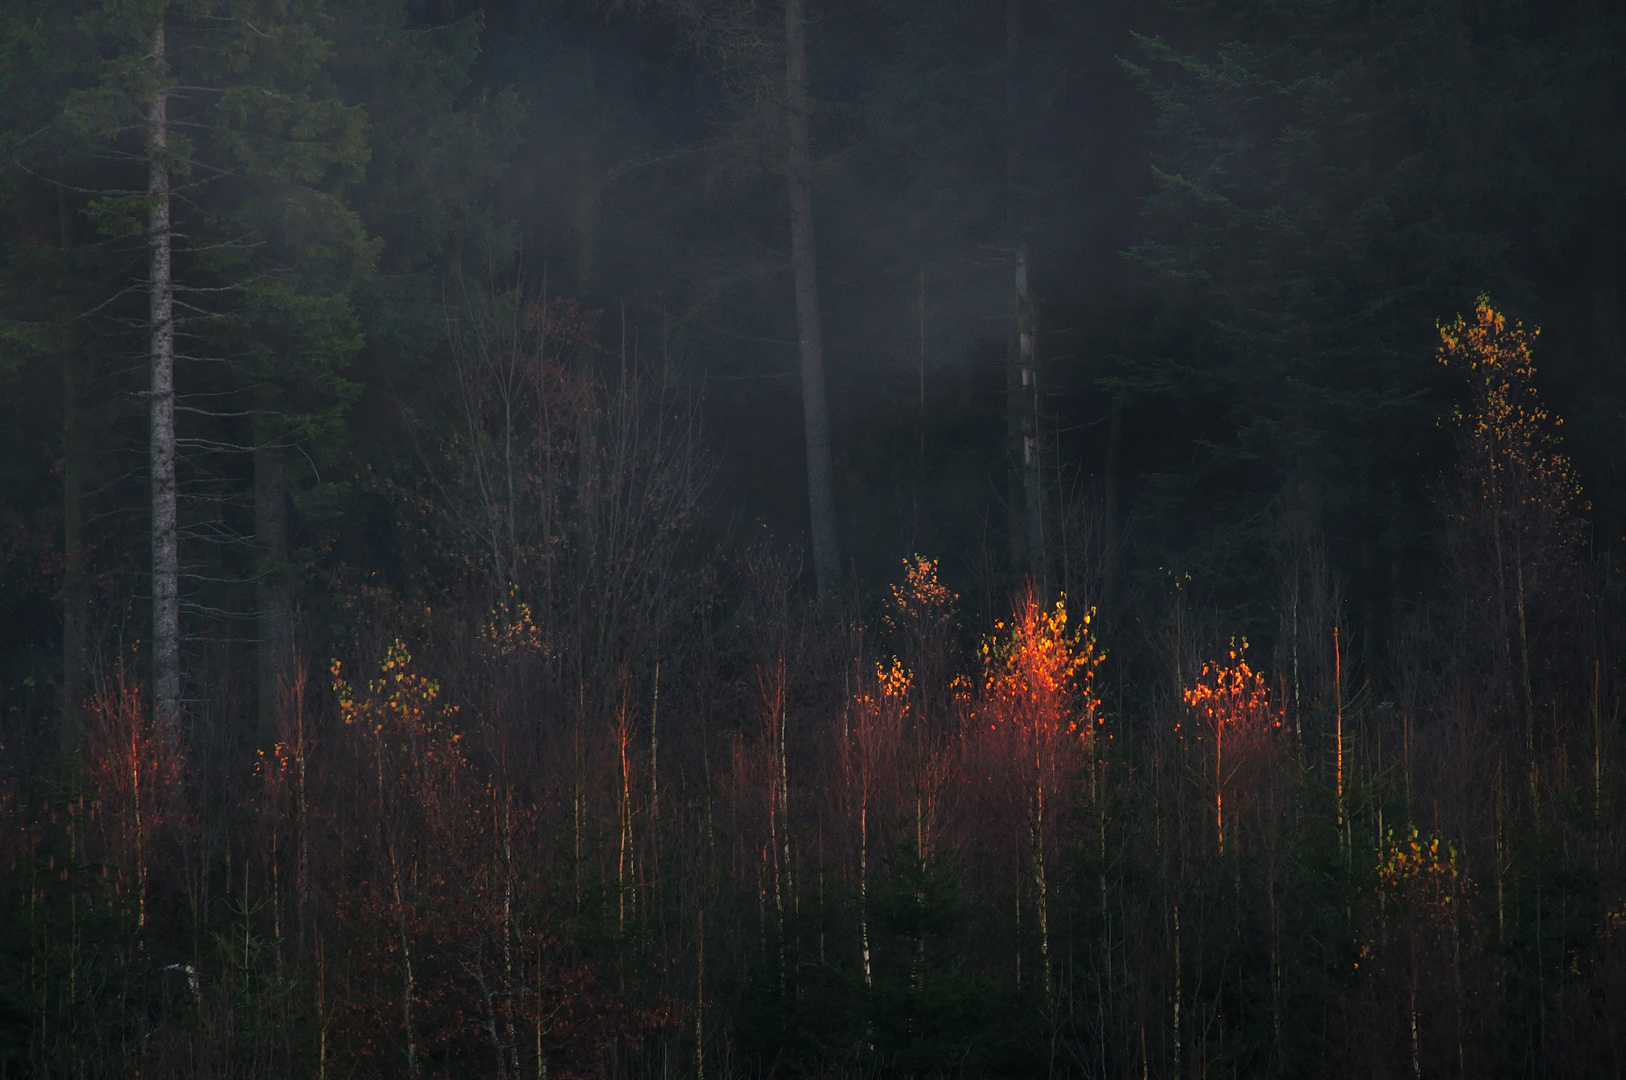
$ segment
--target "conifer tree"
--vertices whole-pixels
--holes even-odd
[[[57,72],[56,97],[44,116],[51,153],[26,159],[86,218],[105,267],[122,278],[123,289],[79,317],[112,318],[114,328],[142,322],[149,377],[139,395],[146,404],[152,621],[150,649],[154,710],[168,724],[178,719],[183,691],[183,618],[255,618],[259,624],[262,681],[273,685],[290,644],[289,600],[279,580],[285,558],[281,448],[323,433],[352,392],[339,372],[360,341],[346,295],[353,281],[368,271],[376,251],[341,195],[367,162],[363,115],[337,98],[323,74],[332,46],[320,35],[321,5],[110,3],[75,8],[52,39],[32,42],[36,62]],[[253,459],[252,495],[234,477],[244,453]],[[231,578],[259,582],[255,600],[221,586]],[[258,530],[234,507],[259,495]],[[258,552],[247,561],[231,551],[246,543]],[[137,293],[146,299],[139,315],[131,305]]]

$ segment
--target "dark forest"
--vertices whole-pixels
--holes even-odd
[[[1626,1075],[1626,579],[1612,548],[1626,537],[1626,7],[1605,0],[3,0],[0,25],[0,1078],[799,1078],[1618,1077]]]

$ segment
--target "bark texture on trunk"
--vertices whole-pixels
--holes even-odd
[[[170,176],[165,156],[168,132],[164,21],[159,17],[150,62],[156,86],[149,113],[149,222],[148,226],[150,307],[150,453],[153,635],[151,647],[154,718],[164,725],[178,720],[180,697],[177,506],[176,502],[173,290],[170,221]]]
[[[837,555],[830,437],[815,255],[810,148],[810,127],[804,5],[802,0],[786,0],[786,184],[790,213],[795,302],[798,327],[811,534],[815,575],[820,598],[828,599],[839,579],[839,559]]]
[[[287,488],[285,474],[277,448],[268,444],[272,434],[263,427],[257,433],[254,460],[256,539],[261,563],[256,572],[257,601],[257,646],[259,723],[262,734],[275,733],[279,687],[290,671],[293,645],[291,597],[285,569],[288,558]]]

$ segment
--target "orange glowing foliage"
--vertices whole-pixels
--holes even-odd
[[[1227,839],[1225,797],[1226,786],[1240,766],[1268,746],[1267,739],[1282,728],[1281,712],[1270,704],[1265,676],[1252,670],[1246,660],[1247,641],[1232,644],[1226,664],[1206,662],[1195,686],[1182,691],[1185,703],[1203,722],[1206,736],[1212,740],[1214,809],[1218,849],[1223,855]],[[1228,770],[1226,762],[1227,751],[1232,759]]]
[[[1266,677],[1251,669],[1246,660],[1247,641],[1243,640],[1238,646],[1235,642],[1229,652],[1229,664],[1205,663],[1196,685],[1183,692],[1184,702],[1205,721],[1211,730],[1219,733],[1264,731],[1281,728],[1281,717],[1270,706]]]
[[[1093,726],[1099,722],[1099,700],[1094,690],[1094,675],[1104,657],[1089,630],[1095,610],[1088,609],[1077,629],[1070,630],[1065,597],[1058,599],[1053,609],[1046,613],[1030,590],[1009,624],[997,621],[994,634],[981,645],[987,695],[993,709],[992,726],[1008,723],[1033,731],[1075,736],[1087,743],[1093,738]]]
[[[850,765],[857,770],[855,776],[867,792],[876,783],[879,774],[889,768],[902,743],[905,721],[910,712],[913,675],[895,656],[889,663],[876,663],[873,683],[860,672],[859,686],[853,696],[849,731],[851,746],[843,749],[850,757]]]
[[[1534,383],[1532,347],[1540,329],[1526,329],[1517,321],[1510,323],[1483,294],[1477,298],[1472,321],[1460,315],[1451,323],[1438,326],[1441,342],[1436,358],[1442,365],[1464,367],[1471,375],[1474,405],[1470,413],[1459,407],[1453,417],[1467,439],[1474,466],[1486,488],[1484,497],[1499,501],[1498,492],[1508,491],[1512,482],[1525,489],[1517,494],[1562,515],[1574,508],[1580,497],[1580,486],[1570,460],[1561,452],[1556,431],[1564,423],[1541,404]]]
[[[888,619],[907,624],[915,622],[933,624],[944,622],[950,617],[957,597],[938,580],[938,561],[917,555],[905,560],[905,583],[891,586],[893,612],[888,614]]]
[[[900,702],[901,707],[906,709],[913,676],[895,656],[891,661],[890,666],[878,663],[876,669],[878,693],[884,698]]]

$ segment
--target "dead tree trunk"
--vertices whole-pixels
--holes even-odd
[[[1013,249],[1013,306],[1006,369],[1007,457],[1007,521],[1012,573],[1030,582],[1042,597],[1050,594],[1044,532],[1043,481],[1038,407],[1037,324],[1028,284],[1027,254],[1018,225],[1018,188],[1020,169],[1018,73],[1022,38],[1022,0],[1006,0],[1005,111],[1006,129],[1006,232]]]
[[[1012,401],[1013,419],[1020,436],[1020,456],[1015,459],[1021,478],[1020,483],[1025,562],[1022,570],[1042,598],[1050,593],[1045,535],[1042,443],[1039,404],[1039,373],[1037,351],[1037,320],[1029,289],[1025,244],[1016,249],[1014,284],[1015,348],[1015,386],[1017,393]]]
[[[798,328],[811,534],[815,575],[821,600],[829,597],[839,578],[833,497],[831,451],[814,242],[807,62],[803,0],[785,0],[786,38],[786,186],[790,212],[795,301]]]
[[[174,333],[170,219],[170,176],[166,157],[168,138],[165,32],[161,16],[155,34],[150,64],[155,86],[149,113],[149,221],[147,230],[150,261],[150,455],[153,635],[152,666],[154,717],[162,726],[176,722],[179,712],[180,682],[178,575],[178,540],[175,465]]]

